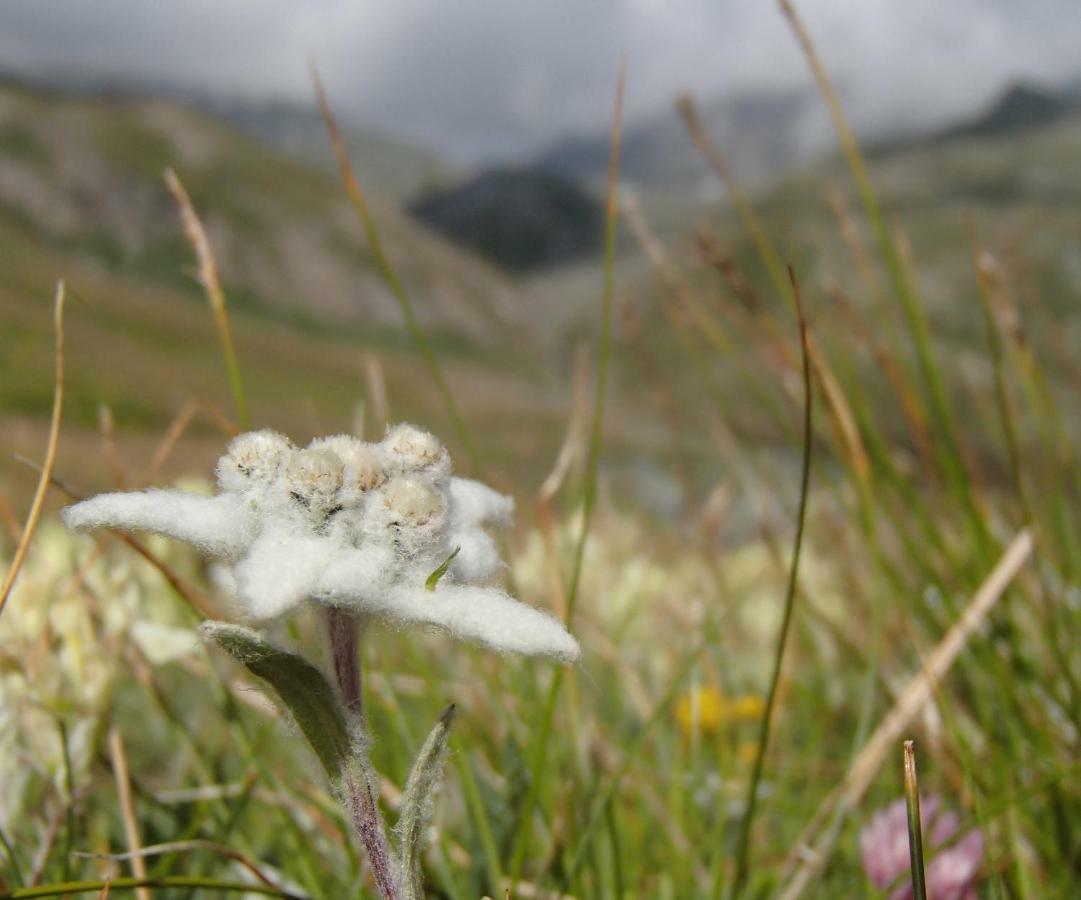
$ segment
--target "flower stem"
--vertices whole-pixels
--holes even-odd
[[[374,881],[383,900],[400,900],[398,865],[390,848],[377,803],[377,780],[368,755],[369,737],[363,711],[360,642],[364,622],[363,618],[333,607],[324,607],[324,616],[335,683],[349,722],[355,733],[351,764],[343,773],[340,799],[351,827],[365,848]]]
[[[333,607],[325,607],[325,621],[335,680],[344,708],[353,724],[363,719],[362,680],[359,652],[363,623],[360,618],[344,610]]]
[[[400,900],[397,875],[397,866],[389,846],[381,818],[378,811],[370,764],[367,759],[366,751],[361,751],[360,779],[353,773],[348,773],[344,779],[342,800],[352,827],[365,848],[374,880],[382,898],[386,900]]]

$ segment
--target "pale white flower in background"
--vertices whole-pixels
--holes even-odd
[[[47,782],[62,796],[67,790],[61,722],[66,730],[67,754],[77,784],[93,760],[99,736],[112,707],[115,686],[125,667],[124,649],[134,645],[151,665],[161,665],[204,652],[194,632],[178,625],[175,599],[149,564],[132,556],[118,562],[101,553],[93,541],[74,536],[50,523],[43,523],[29,552],[22,573],[0,623],[0,786],[0,826],[6,828],[33,815],[34,783]],[[159,553],[175,568],[184,569],[191,561],[191,553]]]
[[[581,651],[558,618],[520,602],[486,582],[505,568],[495,543],[484,527],[510,524],[514,502],[477,481],[452,477],[449,452],[432,434],[410,425],[397,425],[376,445],[345,435],[317,439],[303,450],[271,431],[253,432],[236,437],[216,467],[220,494],[208,498],[180,491],[145,491],[100,495],[64,510],[64,521],[72,528],[114,527],[155,532],[187,541],[231,568],[222,581],[233,586],[242,608],[255,620],[273,620],[309,600],[408,625],[429,625],[497,650],[576,661]],[[446,573],[432,584],[429,577],[445,563]]]

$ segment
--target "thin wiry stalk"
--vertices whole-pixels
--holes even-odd
[[[114,854],[88,853],[75,853],[78,857],[115,861],[128,861],[137,856],[147,858],[154,856],[178,854],[196,850],[204,850],[235,861],[246,868],[260,882],[269,889],[280,891],[280,887],[264,874],[257,864],[243,854],[232,848],[218,842],[200,839],[171,841],[144,847],[137,851]]]
[[[475,470],[480,466],[478,452],[433,350],[417,319],[408,295],[396,270],[386,253],[375,221],[349,158],[316,68],[312,64],[311,74],[319,107],[338,163],[342,180],[349,200],[359,216],[378,271],[400,306],[410,337],[421,356],[438,391],[457,438]]]
[[[914,900],[927,900],[926,881],[925,875],[918,778],[915,755],[915,741],[907,740],[903,744],[904,762],[904,787],[906,803],[909,843],[911,877],[913,886]]]
[[[140,879],[134,878],[117,878],[104,881],[94,880],[63,882],[0,893],[0,900],[29,900],[33,898],[55,897],[78,893],[100,892],[108,890],[130,890],[140,888],[188,888],[235,893],[248,893],[299,900],[308,900],[306,896],[247,882],[233,882],[207,877],[169,876],[168,877]]]
[[[231,389],[241,430],[246,430],[251,426],[245,391],[239,368],[227,310],[225,294],[220,281],[217,264],[203,225],[182,183],[172,169],[166,169],[163,177],[178,206],[185,233],[197,257],[199,280],[203,287],[212,311],[219,334]]]
[[[57,452],[64,396],[64,343],[63,314],[65,295],[64,282],[59,282],[56,289],[54,310],[55,348],[55,376],[51,422],[44,463],[41,467],[39,480],[21,537],[11,563],[0,588],[0,614],[2,614],[24,561],[39,520],[46,493],[50,485]]]
[[[139,853],[141,849],[141,838],[133,803],[131,786],[123,739],[118,729],[114,727],[109,734],[110,755],[115,777],[118,798],[125,835],[131,855],[130,859],[132,872],[136,879],[145,880],[147,876],[145,860]],[[140,900],[150,900],[150,891],[144,886],[139,886],[134,888]]]
[[[593,419],[586,467],[581,528],[575,550],[571,576],[566,594],[567,600],[565,620],[570,628],[577,603],[586,545],[596,500],[597,478],[602,442],[607,380],[611,348],[611,311],[614,293],[614,265],[618,212],[618,184],[623,102],[625,86],[625,62],[621,62],[618,76],[611,131],[606,222],[601,331],[598,353],[598,369]],[[516,884],[520,878],[529,840],[532,812],[539,797],[557,701],[562,688],[564,669],[556,669],[549,691],[535,743],[536,750],[530,764],[530,787],[521,810],[510,870],[512,884]]]
[[[731,899],[739,896],[747,877],[749,861],[749,840],[757,804],[758,790],[769,740],[773,710],[776,702],[781,673],[795,602],[799,565],[805,526],[813,443],[811,378],[807,326],[797,281],[791,268],[789,272],[798,317],[804,381],[803,454],[799,502],[792,560],[777,646],[773,662],[773,669],[760,726],[752,772],[748,786],[745,812],[742,818],[736,844],[735,855],[736,865],[730,892]]]

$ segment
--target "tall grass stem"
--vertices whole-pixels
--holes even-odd
[[[904,767],[904,790],[906,802],[911,876],[913,886],[914,900],[927,900],[920,807],[919,789],[915,750],[915,741],[907,740],[903,743]]]
[[[760,724],[751,776],[748,783],[745,810],[739,826],[735,850],[735,869],[729,895],[730,900],[738,897],[746,881],[749,866],[750,840],[766,752],[768,748],[773,713],[777,698],[780,679],[796,598],[800,558],[805,528],[813,448],[813,401],[807,324],[799,289],[794,273],[790,268],[789,273],[798,319],[802,360],[804,414],[803,419],[803,447],[799,503],[788,583],[769,687]]]

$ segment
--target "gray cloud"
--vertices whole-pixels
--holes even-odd
[[[810,83],[805,65],[775,4],[766,0],[467,0],[244,0],[147,3],[143,0],[7,0],[0,8],[0,58],[8,68],[38,76],[62,71],[96,78],[144,79],[228,95],[311,100],[306,60],[316,58],[337,106],[362,121],[466,159],[527,153],[565,133],[602,130],[607,123],[619,57],[626,51],[629,66],[628,115],[631,119],[660,107],[685,86],[702,95]],[[1081,76],[1081,5],[1074,0],[950,0],[804,0],[798,5],[858,121],[869,127],[935,123],[984,102],[1014,76],[1057,81]]]

